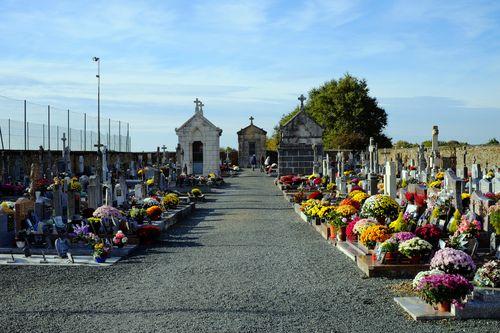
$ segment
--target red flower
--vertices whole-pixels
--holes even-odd
[[[416,235],[421,238],[429,242],[429,243],[436,244],[439,240],[441,236],[442,232],[437,226],[431,224],[427,224],[425,225],[417,228],[415,232]]]
[[[415,193],[407,192],[406,191],[405,196],[406,200],[409,202],[413,202],[415,197],[414,194]]]
[[[320,191],[316,191],[312,193],[311,193],[308,198],[309,199],[315,199],[319,200],[322,199],[323,196],[321,192]]]

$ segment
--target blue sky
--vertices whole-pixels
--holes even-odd
[[[204,101],[206,117],[223,129],[221,144],[236,147],[236,131],[248,124],[248,117],[253,114],[256,124],[271,132],[281,115],[298,105],[297,96],[332,78],[338,78],[347,72],[367,80],[372,94],[389,113],[389,124],[385,132],[395,140],[421,141],[430,138],[432,125],[440,125],[440,138],[482,143],[493,137],[500,137],[500,1],[358,1],[354,0],[264,1],[0,1],[0,94],[82,112],[95,113],[95,64],[90,61],[93,56],[101,57],[102,81],[102,116],[131,122],[132,150],[153,150],[156,146],[165,144],[172,149],[177,141],[174,130],[193,114],[195,97]]]

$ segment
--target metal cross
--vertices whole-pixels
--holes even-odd
[[[253,123],[254,118],[252,115],[249,119],[251,122],[252,125]]]
[[[164,155],[167,148],[164,144],[161,148],[161,150],[162,148]]]
[[[303,110],[304,108],[304,102],[306,99],[303,94],[301,94],[298,99],[301,103],[300,109]]]
[[[66,135],[67,134],[63,133],[63,137],[61,139],[63,143],[63,150],[64,150],[66,146],[65,145],[66,139],[67,141]]]

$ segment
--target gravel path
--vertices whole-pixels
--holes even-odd
[[[302,223],[272,183],[272,179],[250,171],[238,178],[229,179],[230,186],[209,196],[209,202],[199,205],[195,215],[174,228],[161,244],[153,248],[141,249],[134,255],[111,268],[6,267],[0,265],[0,332],[243,332],[494,332],[500,332],[500,321],[446,321],[435,323],[416,323],[408,319],[392,300],[393,296],[386,286],[398,281],[382,279],[365,279],[352,262],[326,242],[311,228]]]

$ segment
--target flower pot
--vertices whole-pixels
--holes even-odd
[[[377,255],[374,253],[372,253],[371,256],[371,258],[373,262],[377,261]]]
[[[103,263],[105,262],[107,258],[105,257],[95,257],[95,261],[98,263]]]
[[[388,263],[394,263],[396,261],[396,257],[397,257],[396,253],[392,252],[386,252],[384,258],[385,262]]]
[[[336,237],[335,227],[333,225],[329,225],[329,238],[331,239],[335,239]]]
[[[451,303],[449,302],[441,302],[437,304],[437,311],[440,312],[450,312],[451,308]]]
[[[420,264],[422,259],[421,255],[415,255],[411,257],[410,258],[410,264]]]
[[[340,241],[346,241],[346,228],[345,226],[338,229],[337,234],[337,239]]]

